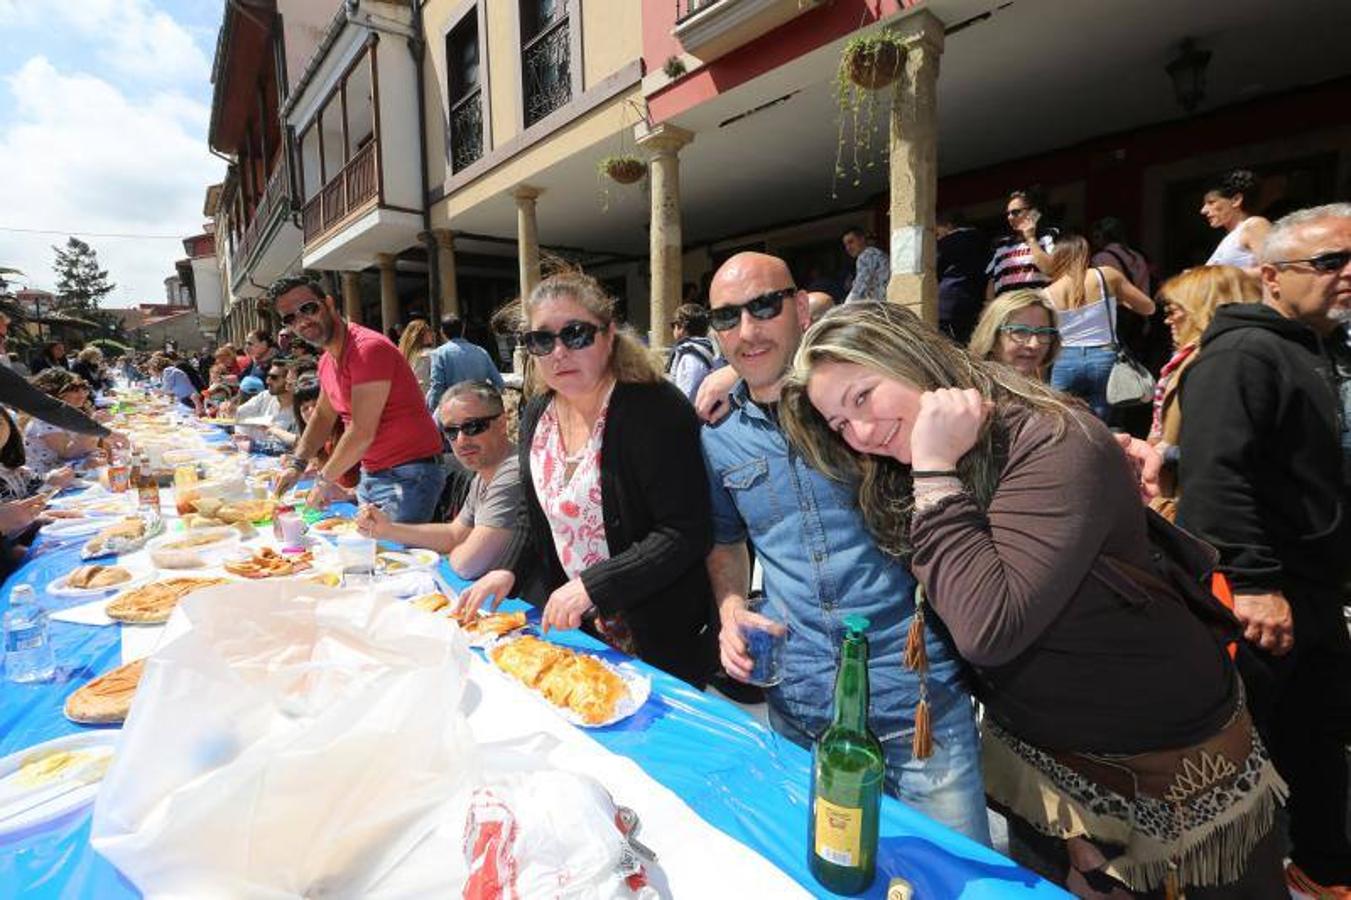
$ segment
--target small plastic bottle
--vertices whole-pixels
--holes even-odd
[[[31,683],[49,681],[55,673],[54,655],[49,636],[47,613],[38,605],[32,586],[24,584],[14,587],[11,592],[9,606],[3,617],[5,679],[17,683]]]

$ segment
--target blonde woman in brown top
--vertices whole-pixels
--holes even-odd
[[[976,674],[975,692],[985,705],[983,732],[986,794],[1023,834],[1040,836],[1048,872],[1081,897],[1149,897],[1168,889],[1192,897],[1255,898],[1272,896],[1283,884],[1272,820],[1284,788],[1252,728],[1235,671],[1224,648],[1155,567],[1146,516],[1127,462],[1110,432],[1083,407],[998,365],[976,360],[899,306],[874,304],[838,310],[807,331],[779,407],[784,430],[809,463],[855,487],[867,523],[884,551],[908,560],[927,598]],[[1196,572],[1209,549],[1175,530],[1169,533]]]
[[[1240,268],[1224,265],[1193,267],[1166,281],[1158,292],[1159,303],[1163,303],[1175,350],[1171,358],[1161,369],[1155,391],[1153,419],[1149,439],[1165,460],[1159,481],[1160,495],[1150,503],[1152,507],[1171,521],[1175,518],[1178,493],[1177,477],[1178,447],[1181,431],[1181,389],[1185,372],[1197,359],[1201,338],[1220,306],[1232,303],[1258,303],[1262,298],[1260,283]]]

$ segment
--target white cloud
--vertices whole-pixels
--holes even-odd
[[[209,76],[209,61],[186,28],[147,0],[0,0],[0,24],[14,27],[64,29],[84,40],[97,61],[116,73],[150,82],[166,84],[184,81],[204,82]]]
[[[174,90],[135,100],[111,83],[86,74],[60,71],[44,56],[34,56],[6,80],[16,113],[0,133],[0,171],[12,173],[0,197],[0,225],[25,228],[187,236],[199,232],[203,222],[201,208],[206,186],[222,178],[224,164],[207,151],[205,136],[209,108]],[[163,279],[173,273],[173,263],[184,255],[182,244],[174,240],[87,238],[119,289],[106,301],[109,306],[162,301]],[[52,244],[64,244],[64,236],[0,232],[0,264],[18,266],[37,285],[51,287]]]

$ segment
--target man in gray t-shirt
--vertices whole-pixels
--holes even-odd
[[[473,579],[496,567],[511,541],[522,496],[515,445],[509,439],[501,395],[497,388],[487,381],[463,381],[445,391],[436,415],[458,461],[474,475],[462,508],[452,522],[417,524],[394,523],[376,506],[362,506],[356,520],[359,531],[369,537],[398,541],[412,547],[423,547],[447,554],[452,568],[464,578]]]

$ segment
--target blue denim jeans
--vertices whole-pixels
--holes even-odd
[[[413,524],[425,523],[430,520],[441,493],[446,477],[446,470],[440,462],[413,462],[374,472],[362,471],[357,489],[357,497],[360,502],[379,506],[395,522]]]
[[[952,704],[932,721],[933,753],[927,760],[915,759],[911,753],[912,732],[906,732],[883,742],[886,792],[922,814],[986,846],[991,844],[981,765],[981,747],[972,704],[967,701]],[[802,747],[811,749],[814,739],[780,714],[769,704],[769,721],[774,731]]]
[[[1053,388],[1083,399],[1099,419],[1107,421],[1110,409],[1106,396],[1107,383],[1116,358],[1116,351],[1109,345],[1078,347],[1062,347],[1051,371],[1050,383]]]

